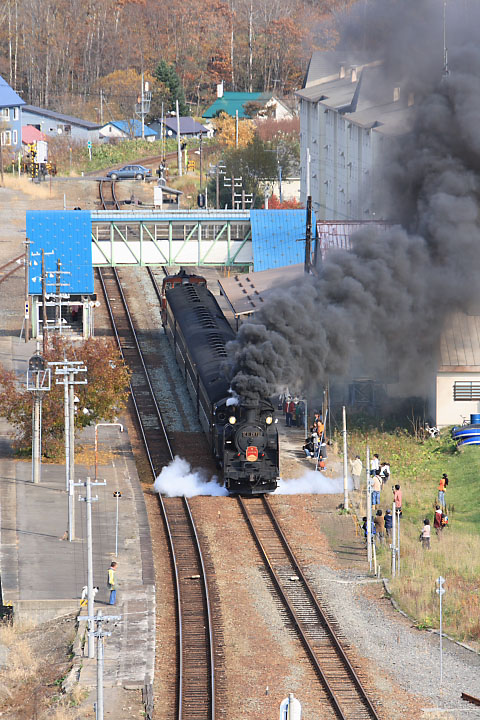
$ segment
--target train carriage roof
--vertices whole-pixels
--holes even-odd
[[[201,380],[212,404],[217,402],[228,395],[229,383],[222,370],[222,365],[226,357],[225,344],[234,338],[235,334],[222,312],[215,298],[205,285],[177,284],[174,288],[166,292],[166,299],[176,319],[189,350],[192,359],[195,364]]]

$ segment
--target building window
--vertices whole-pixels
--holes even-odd
[[[480,381],[454,381],[453,393],[454,401],[480,401]]]
[[[13,120],[15,121],[19,119],[19,109],[20,108],[16,107],[14,108],[13,109]]]
[[[13,130],[13,145],[17,145],[18,141],[18,134],[17,130]]]
[[[3,147],[4,146],[10,146],[12,143],[12,134],[10,130],[8,130],[1,133],[1,138]]]
[[[9,108],[2,108],[0,114],[0,118],[7,121],[10,120],[10,112]]]

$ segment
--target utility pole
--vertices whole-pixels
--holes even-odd
[[[42,286],[42,324],[43,346],[43,354],[45,355],[47,351],[48,347],[48,322],[47,317],[46,294],[46,285],[45,262],[45,251],[42,247],[41,253],[42,261],[42,280],[41,278]]]
[[[201,133],[200,136],[200,140],[199,151],[200,159],[199,157],[200,163],[199,173],[200,175],[200,190],[202,187],[203,167],[203,154],[202,149],[203,151],[202,142],[203,137]]]
[[[31,242],[27,237],[24,243],[25,245],[25,315],[24,313],[25,321],[25,342],[27,343],[30,338],[30,307],[29,284],[30,251],[30,246]]]
[[[344,492],[344,509],[348,511],[348,471],[347,448],[347,436],[346,413],[346,409],[343,405],[343,470]]]
[[[95,716],[96,720],[104,720],[103,674],[104,668],[104,637],[109,637],[112,633],[104,630],[102,623],[112,621],[121,621],[122,615],[111,615],[103,616],[102,611],[98,610],[97,616],[88,615],[87,619],[88,623],[92,622],[92,636],[97,638],[97,700],[94,705],[95,711]],[[93,633],[93,622],[97,623],[97,630]]]
[[[311,265],[311,253],[312,231],[312,200],[310,194],[307,198],[306,219],[306,230],[305,251],[304,270],[305,274],[309,274]]]
[[[239,135],[239,126],[238,109],[236,110],[235,121],[235,145],[236,149],[238,149]]]
[[[43,357],[38,354],[31,357],[29,361],[29,367],[27,373],[27,390],[33,392],[34,402],[32,412],[32,482],[36,484],[40,482],[41,478],[41,449],[42,427],[42,408],[43,392],[50,390],[50,384],[51,372],[49,368],[45,368],[45,362]]]
[[[366,463],[367,485],[367,553],[367,557],[369,564],[370,572],[372,569],[372,537],[371,524],[372,520],[371,509],[371,486],[370,463],[370,450],[368,445],[366,451]]]
[[[219,167],[217,163],[216,168],[216,209],[219,209]]]
[[[177,137],[177,156],[178,172],[179,176],[182,176],[182,157],[181,153],[180,132],[180,126],[179,107],[178,98],[176,101],[176,115]]]
[[[78,498],[82,501],[86,502],[87,508],[86,517],[87,515],[87,600],[88,624],[88,657],[93,659],[94,655],[93,626],[94,602],[93,583],[93,549],[92,526],[91,503],[98,500],[97,495],[92,499],[91,490],[92,483],[90,477],[87,477],[86,482],[75,483],[75,486],[82,486],[86,487],[86,496]],[[106,486],[106,481],[93,483],[94,486]]]
[[[75,481],[74,472],[74,438],[75,434],[74,413],[74,386],[78,384],[87,384],[87,379],[81,380],[74,379],[78,373],[87,372],[87,368],[84,366],[82,361],[73,361],[64,359],[63,361],[55,362],[50,362],[49,365],[56,366],[54,375],[62,377],[62,379],[57,379],[56,384],[64,384],[64,414],[65,436],[65,454],[66,490],[68,494],[68,539],[71,543],[75,538],[75,513],[74,490]]]
[[[392,542],[391,546],[392,554],[392,577],[396,576],[396,536],[397,530],[396,532],[397,522],[397,515],[395,503],[392,503],[392,516],[393,514],[392,523]]]

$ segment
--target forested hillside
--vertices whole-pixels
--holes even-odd
[[[335,41],[335,13],[349,5],[347,0],[168,0],[4,0],[0,5],[0,74],[30,103],[77,114],[92,120],[99,120],[104,109],[107,116],[127,111],[134,104],[139,93],[141,72],[152,79],[156,100],[169,91],[153,80],[153,73],[161,60],[173,65],[183,85],[186,99],[193,115],[213,99],[216,84],[224,80],[225,90],[252,91],[272,90],[281,95],[287,95],[300,86],[312,49],[330,47]]]

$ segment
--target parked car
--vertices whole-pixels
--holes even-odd
[[[144,179],[153,175],[151,169],[145,167],[140,165],[127,165],[119,169],[110,171],[105,176],[112,179],[112,180],[133,178],[138,179]]]

